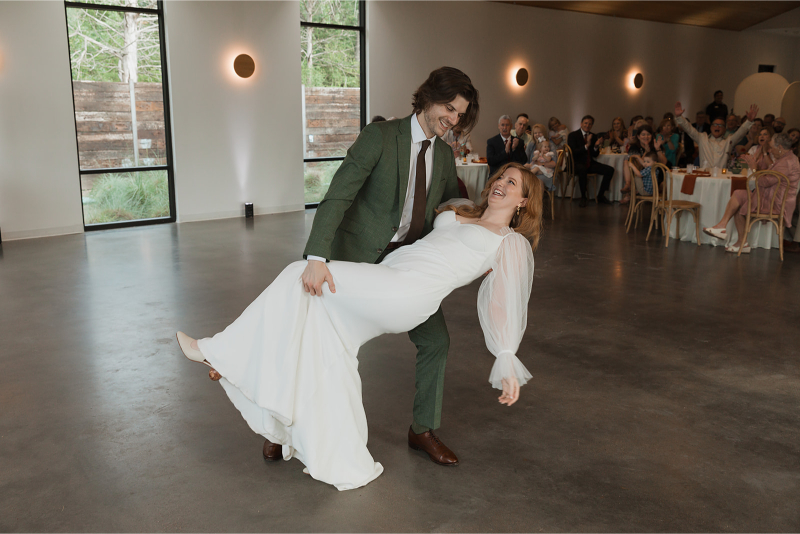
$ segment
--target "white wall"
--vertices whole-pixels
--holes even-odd
[[[303,209],[303,170],[301,110],[299,8],[297,2],[213,2],[167,1],[165,11],[172,110],[178,222],[243,215],[243,202],[253,202],[257,214]],[[60,1],[0,2],[0,227],[4,240],[84,231],[83,226],[64,3]],[[236,77],[231,70],[234,56],[246,52],[256,60],[256,73],[247,80]]]
[[[467,71],[482,94],[482,114],[474,136],[479,152],[485,152],[484,140],[496,134],[496,117],[526,111],[538,122],[555,114],[574,128],[583,113],[594,114],[603,130],[617,114],[627,119],[638,113],[660,116],[679,99],[693,112],[711,101],[713,91],[721,87],[730,106],[737,83],[755,72],[759,63],[776,64],[776,72],[793,81],[800,79],[799,39],[761,31],[729,32],[487,2],[431,2],[377,1],[368,3],[368,60],[369,114],[404,116],[410,112],[411,94],[433,69],[447,64]],[[254,201],[257,214],[303,208],[303,181],[298,2],[199,2],[168,0],[165,5],[170,74],[178,213],[180,222],[241,215],[243,201]],[[83,231],[64,9],[62,1],[0,1],[0,224],[3,240]],[[230,71],[234,55],[247,52],[256,59],[257,73],[249,80],[235,79]],[[532,74],[528,86],[515,90],[508,82],[511,67],[524,65]],[[631,94],[624,86],[624,77],[634,68],[645,74],[645,88]]]
[[[170,1],[165,4],[174,140],[175,169],[179,222],[243,215],[243,202],[253,202],[256,214],[304,209],[303,184],[299,7],[297,2]],[[257,64],[255,74],[247,79],[237,78],[232,69],[233,59],[242,52],[251,55]]]
[[[627,122],[635,113],[661,118],[679,99],[692,115],[713,100],[713,91],[723,89],[726,103],[731,107],[736,87],[743,78],[756,72],[758,64],[776,64],[776,72],[796,78],[798,39],[761,32],[733,32],[487,2],[410,2],[378,1],[368,3],[370,114],[404,116],[410,113],[410,96],[431,70],[447,64],[466,71],[481,94],[481,117],[472,139],[478,153],[485,154],[485,140],[497,134],[497,117],[526,111],[534,122],[544,122],[554,114],[574,130],[583,114],[592,114],[597,120],[596,130],[608,129],[614,116],[622,116]],[[513,88],[508,81],[513,66],[526,66],[532,78],[524,88]],[[624,86],[628,74],[637,71],[644,73],[645,85],[640,91],[630,91]]]
[[[76,142],[64,6],[63,2],[14,2],[0,1],[0,228],[3,240],[81,232],[83,228]]]

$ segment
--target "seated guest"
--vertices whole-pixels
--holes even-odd
[[[772,201],[774,195],[773,213],[778,213],[785,197],[786,203],[784,215],[784,223],[787,227],[791,227],[791,221],[795,206],[798,186],[800,179],[800,161],[791,151],[791,140],[787,134],[782,133],[775,135],[770,144],[770,152],[775,161],[768,169],[781,173],[789,179],[789,186],[787,192],[785,184],[781,184],[776,176],[767,174],[758,177],[761,198],[756,197],[755,191],[737,190],[732,194],[722,218],[716,225],[702,229],[705,233],[719,239],[727,239],[727,224],[733,217],[738,234],[737,242],[726,247],[725,251],[738,253],[740,246],[743,254],[751,251],[748,243],[743,242],[748,204],[747,197],[749,193],[752,212],[756,212],[761,204],[766,209]],[[757,164],[754,157],[748,154],[743,157],[751,168],[755,168]]]
[[[677,122],[675,122],[676,128],[676,132],[679,136],[679,141],[683,148],[683,150],[678,159],[678,166],[684,168],[688,164],[693,162],[695,158],[696,146],[694,142],[691,138],[680,126]]]
[[[658,135],[658,140],[660,140],[664,155],[666,159],[666,164],[670,167],[676,167],[680,148],[680,138],[679,134],[675,132],[675,127],[672,120],[665,118],[660,124],[657,131]]]
[[[653,129],[655,128],[654,123],[654,119],[652,116],[648,116],[644,119],[647,124]]]
[[[635,175],[635,180],[637,191],[640,195],[649,196],[653,194],[652,165],[657,162],[658,156],[656,152],[648,152],[643,156],[635,155],[631,156],[631,160],[637,164],[632,169]],[[657,173],[657,181],[659,185],[663,182],[663,176]]]
[[[800,156],[800,154],[798,154],[800,146],[800,129],[796,128],[791,128],[787,132],[789,136],[793,143],[791,148],[795,155]]]
[[[707,120],[707,116],[703,110],[696,112],[696,122],[691,125],[699,132],[702,133],[708,133],[710,130],[710,126]]]
[[[636,137],[638,130],[642,125],[646,125],[646,121],[644,120],[642,116],[637,115],[631,119],[630,125],[627,131],[628,135],[625,140],[622,149],[622,153],[627,153],[631,144],[635,143]]]
[[[712,121],[718,117],[722,117],[726,121],[728,114],[728,106],[722,102],[723,98],[723,92],[719,90],[714,93],[714,101],[707,106],[705,110],[705,113],[709,121],[714,122]]]
[[[782,133],[786,125],[786,121],[785,118],[781,117],[776,117],[778,118],[775,118],[772,124],[773,129],[775,134],[776,133]]]
[[[748,153],[750,149],[758,144],[758,134],[764,127],[762,119],[758,118],[755,118],[752,123],[745,137],[738,143],[734,147],[736,155],[739,156]]]
[[[772,136],[770,132],[767,128],[762,128],[762,129],[758,136],[758,144],[751,147],[748,153],[756,163],[755,170],[767,170],[774,162],[770,152],[770,143]]]
[[[699,160],[704,167],[727,167],[728,157],[732,146],[739,142],[747,133],[758,110],[754,103],[747,114],[748,121],[743,124],[736,133],[726,139],[722,138],[725,128],[725,120],[720,117],[714,119],[710,134],[698,132],[682,115],[685,111],[678,101],[675,106],[676,119],[678,123],[699,146]]]
[[[567,141],[568,133],[569,135],[568,127],[560,122],[558,118],[554,117],[551,117],[548,122],[549,131],[548,136],[555,150],[559,150],[563,149]]]
[[[525,146],[523,141],[517,137],[512,137],[511,132],[511,118],[507,115],[502,115],[498,122],[498,128],[500,133],[496,136],[491,138],[487,141],[487,160],[491,177],[502,166],[510,162],[516,162],[524,165],[527,161],[525,153]]]
[[[727,118],[726,123],[726,130],[723,136],[726,139],[736,132],[740,126],[740,122],[738,117],[734,114],[730,114]]]
[[[573,153],[575,172],[578,176],[581,193],[580,207],[585,207],[587,203],[587,173],[598,174],[602,176],[602,180],[597,191],[597,199],[599,203],[612,204],[604,195],[609,188],[610,182],[614,173],[614,168],[596,161],[603,138],[591,132],[595,119],[590,115],[585,115],[581,121],[581,128],[569,134],[567,142]]]
[[[472,153],[472,147],[469,133],[464,133],[459,130],[458,125],[448,130],[442,139],[450,145],[456,158],[461,157],[462,151],[464,155]]]
[[[772,127],[772,125],[775,119],[775,118],[774,114],[769,113],[764,116],[763,122],[765,127],[773,128]]]
[[[652,129],[643,121],[636,130],[636,137],[633,142],[628,148],[628,153],[631,157],[636,156],[642,157],[645,154],[653,152],[657,154],[657,162],[667,164],[666,156],[662,147],[663,140],[656,139]],[[623,178],[624,182],[621,191],[625,194],[620,202],[623,205],[628,203],[630,199],[629,195],[631,184],[631,178],[630,170],[628,165],[623,165]]]
[[[625,144],[625,140],[627,136],[627,131],[624,126],[624,122],[621,117],[617,117],[612,120],[611,128],[608,132],[604,142],[604,147],[609,147],[613,153],[621,153]]]
[[[512,137],[518,137],[524,142],[526,146],[533,143],[533,140],[531,136],[528,132],[529,120],[528,115],[524,113],[520,113],[517,117],[514,129],[511,130]]]
[[[555,191],[553,176],[556,163],[555,153],[551,149],[551,143],[543,135],[539,135],[537,144],[533,145],[534,149],[530,154],[530,161],[524,165],[529,168],[542,182],[547,191]]]
[[[531,128],[532,143],[530,145],[526,145],[525,152],[527,161],[530,162],[532,157],[533,152],[537,149],[537,144],[546,141],[549,143],[551,152],[556,153],[558,149],[554,145],[551,141],[547,141],[546,128],[540,124],[534,124]]]

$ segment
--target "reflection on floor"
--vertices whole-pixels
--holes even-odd
[[[314,214],[298,213],[257,217],[249,227],[240,219],[119,230],[3,243],[0,271],[1,376],[0,391],[0,531],[799,531],[800,523],[800,370],[797,345],[800,258],[760,249],[741,259],[712,247],[644,239],[645,232],[624,233],[622,208],[592,205],[584,209],[558,201],[556,222],[549,221],[539,250],[527,331],[520,356],[535,376],[514,407],[499,406],[487,380],[492,360],[485,348],[475,309],[477,283],[457,291],[443,303],[452,339],[440,436],[461,458],[458,468],[440,468],[405,445],[413,394],[414,349],[405,335],[385,336],[363,346],[360,358],[372,453],[386,473],[364,489],[341,493],[304,475],[298,461],[267,464],[261,459],[262,440],[251,432],[204,367],[183,359],[173,337],[177,328],[197,336],[211,335],[230,323],[286,264],[299,258]]]

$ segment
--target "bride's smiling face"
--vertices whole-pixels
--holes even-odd
[[[516,209],[517,206],[525,206],[528,200],[523,195],[523,178],[519,169],[508,167],[498,179],[493,182],[488,198],[488,202],[491,207],[499,209]]]

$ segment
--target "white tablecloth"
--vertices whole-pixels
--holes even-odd
[[[627,154],[601,154],[595,160],[599,162],[613,167],[614,171],[607,195],[607,198],[612,201],[619,201],[622,197],[621,189],[624,181],[623,171],[624,165],[628,158]],[[576,181],[575,190],[575,197],[580,197],[580,186]],[[590,196],[594,194],[594,190],[591,186],[591,180],[586,182],[590,188]],[[571,190],[571,184],[568,184],[567,191],[567,195]],[[596,185],[599,187],[599,183]]]
[[[719,240],[702,232],[702,228],[715,225],[722,217],[731,195],[731,180],[727,177],[697,177],[694,192],[691,196],[680,192],[685,174],[672,173],[673,187],[673,199],[678,200],[688,200],[701,203],[700,216],[700,234],[701,244],[707,244],[718,246],[736,243],[738,237],[733,218],[727,224],[728,241]],[[770,223],[755,223],[752,228],[748,240],[751,247],[768,248],[777,248],[780,244],[775,226]],[[684,211],[681,215],[679,240],[696,243],[696,234],[694,220],[691,214]],[[670,237],[676,239],[677,221],[673,220],[670,230]]]
[[[468,191],[469,199],[478,204],[480,201],[480,195],[488,179],[489,173],[489,169],[488,164],[471,163],[463,164],[457,159],[456,167],[458,176],[464,183]]]

